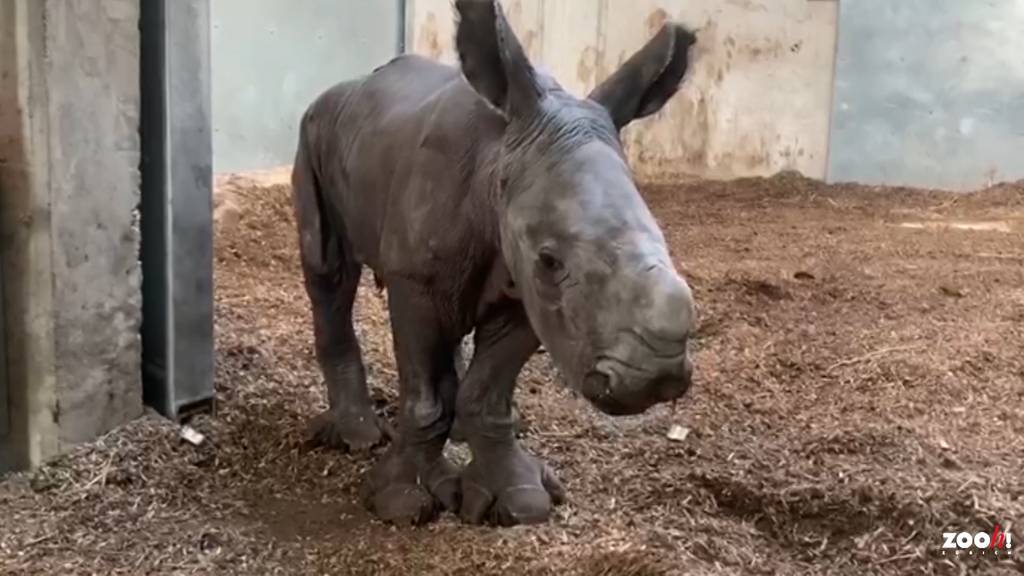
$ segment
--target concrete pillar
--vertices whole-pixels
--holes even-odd
[[[36,465],[78,443],[89,440],[141,414],[140,350],[141,296],[139,206],[139,0],[0,0],[0,252],[9,418],[7,435],[0,436],[0,470]]]

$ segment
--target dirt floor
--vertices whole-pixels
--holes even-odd
[[[9,477],[0,484],[0,572],[7,574],[525,574],[635,576],[683,574],[1016,574],[1024,572],[1024,549],[1010,559],[941,556],[942,531],[990,531],[996,522],[1014,534],[1014,548],[1024,548],[1024,185],[1004,186],[968,195],[820,183],[785,174],[774,178],[650,187],[644,190],[699,301],[698,381],[687,400],[627,420],[604,417],[560,386],[546,356],[536,355],[520,381],[518,400],[526,425],[523,442],[555,467],[571,493],[548,526],[508,529],[466,527],[449,515],[422,529],[398,529],[375,522],[356,502],[360,480],[373,459],[306,447],[305,424],[326,403],[313,355],[308,306],[300,281],[287,183],[236,178],[222,182],[218,194],[216,281],[218,413],[191,422],[207,439],[198,447],[181,440],[176,426],[149,416],[33,473]],[[396,377],[384,302],[367,284],[359,300],[359,325],[370,377],[382,412],[393,415]],[[689,432],[681,440],[666,437],[673,424]]]

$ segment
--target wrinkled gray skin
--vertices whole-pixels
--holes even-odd
[[[313,422],[314,437],[324,444],[362,450],[380,442],[384,427],[373,411],[352,318],[353,302],[363,265],[370,267],[387,294],[400,382],[398,433],[367,479],[364,494],[368,506],[383,520],[424,523],[443,507],[460,513],[467,522],[509,524],[544,522],[565,492],[550,468],[522,449],[515,438],[512,398],[518,372],[542,342],[568,383],[599,409],[613,415],[635,414],[683,395],[691,384],[686,342],[695,318],[690,289],[674,268],[663,235],[636,188],[619,142],[619,130],[633,120],[656,112],[676,92],[686,72],[693,34],[671,23],[586,99],[576,99],[530,65],[496,1],[459,0],[456,42],[462,70],[414,56],[401,56],[361,79],[337,85],[318,98],[304,115],[292,182],[305,282],[312,305],[317,353],[327,384],[330,408]],[[461,473],[441,453],[456,415],[474,457]],[[456,373],[456,351],[463,336],[474,331],[474,353],[462,379]]]

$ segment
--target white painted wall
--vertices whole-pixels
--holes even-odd
[[[623,140],[639,177],[652,179],[693,176],[721,178],[771,174],[784,169],[794,169],[812,177],[824,177],[826,170],[836,31],[837,8],[835,0],[503,0],[507,15],[533,61],[553,73],[566,89],[582,96],[615,70],[617,66],[655,34],[667,18],[699,30],[694,66],[683,89],[661,113],[626,129]],[[456,61],[452,45],[454,22],[450,0],[408,0],[406,30],[408,50],[451,63]]]

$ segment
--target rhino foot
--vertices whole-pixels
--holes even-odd
[[[461,516],[464,521],[475,524],[489,523],[504,526],[542,523],[547,521],[554,506],[561,504],[565,499],[564,487],[547,465],[520,448],[516,442],[509,446],[476,454],[462,475],[462,493]]]
[[[392,446],[377,465],[371,470],[363,487],[363,498],[365,506],[380,519],[387,522],[404,525],[420,525],[432,521],[442,509],[457,511],[460,499],[460,486],[458,469],[442,455],[430,458],[422,458],[422,452],[413,447],[404,447],[396,444]]]
[[[315,445],[355,452],[367,451],[393,435],[387,423],[379,418],[370,407],[363,410],[349,410],[345,411],[327,410],[313,419],[309,426],[310,442]]]

